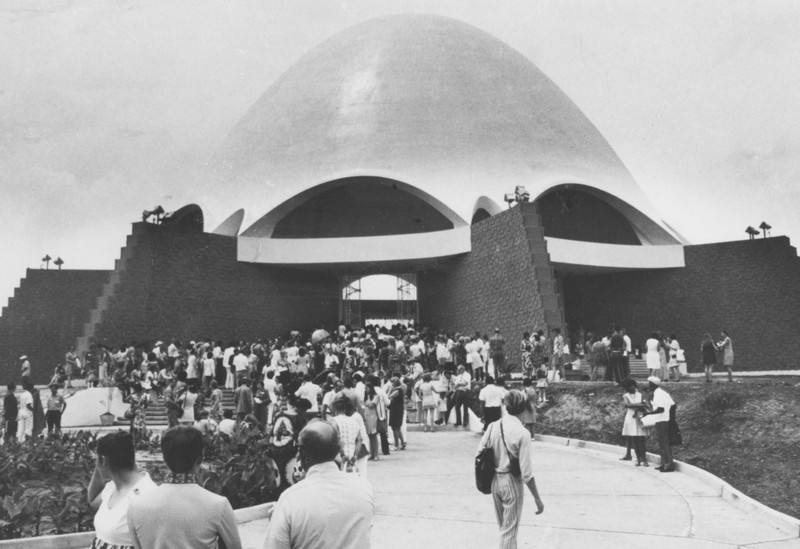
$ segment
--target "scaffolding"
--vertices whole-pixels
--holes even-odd
[[[399,323],[406,324],[412,323],[417,325],[418,319],[417,296],[416,294],[417,282],[417,277],[415,273],[397,274],[397,318]]]
[[[344,320],[344,324],[354,327],[361,327],[362,320],[361,309],[361,276],[352,276],[344,275],[342,279],[343,294],[342,295],[342,309],[340,317]]]

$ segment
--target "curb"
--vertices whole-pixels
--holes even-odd
[[[789,515],[775,510],[759,502],[736,489],[726,482],[705,470],[675,459],[676,470],[701,482],[717,490],[719,497],[728,502],[738,509],[750,514],[758,514],[763,521],[800,539],[800,520]],[[622,447],[609,444],[549,435],[534,434],[534,440],[561,446],[618,454]],[[660,456],[647,452],[649,462],[660,464]]]

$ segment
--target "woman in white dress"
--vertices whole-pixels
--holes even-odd
[[[623,397],[624,406],[626,410],[622,431],[622,435],[626,438],[628,450],[627,455],[621,459],[626,460],[630,460],[630,448],[633,447],[637,458],[636,466],[641,466],[648,467],[645,445],[645,439],[646,433],[640,418],[640,413],[643,408],[642,401],[642,394],[638,391],[636,383],[632,378],[627,378],[621,383],[626,392]]]
[[[661,365],[659,351],[659,335],[654,331],[646,341],[646,353],[645,355],[646,363],[650,376],[659,376],[658,372],[661,368]]]
[[[720,332],[723,340],[716,344],[717,349],[723,352],[723,366],[727,369],[729,383],[733,381],[732,374],[734,355],[732,341],[728,332],[724,330]]]

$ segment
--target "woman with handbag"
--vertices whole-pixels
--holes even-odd
[[[525,412],[528,398],[525,394],[517,390],[511,390],[503,399],[508,414],[490,425],[481,440],[478,450],[479,455],[484,448],[492,448],[495,462],[495,473],[491,488],[500,535],[500,549],[517,549],[517,534],[522,514],[524,495],[524,486],[527,486],[533,497],[537,507],[536,515],[544,512],[544,505],[539,495],[532,469],[531,436],[520,420],[520,416]]]
[[[341,463],[340,466],[342,471],[347,472],[358,472],[356,461],[357,462],[359,458],[359,452],[363,444],[360,426],[357,421],[353,416],[354,407],[351,399],[345,396],[338,396],[332,403],[331,408],[333,416],[330,421],[332,425],[336,428],[339,434],[339,443]]]

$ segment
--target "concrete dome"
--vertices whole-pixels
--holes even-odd
[[[214,167],[231,192],[247,195],[249,203],[270,210],[282,204],[284,212],[291,198],[332,181],[367,176],[401,181],[419,190],[431,204],[447,204],[447,217],[456,212],[455,229],[471,220],[479,200],[498,202],[517,185],[525,185],[534,199],[556,186],[575,184],[597,192],[597,197],[616,196],[616,206],[627,217],[643,244],[674,244],[678,242],[662,224],[654,221],[655,212],[625,167],[597,129],[576,106],[546,75],[517,51],[483,31],[452,19],[425,15],[397,15],[365,22],[334,35],[306,54],[269,87],[228,136],[214,160]],[[277,216],[266,216],[241,233],[245,237],[270,238]]]

